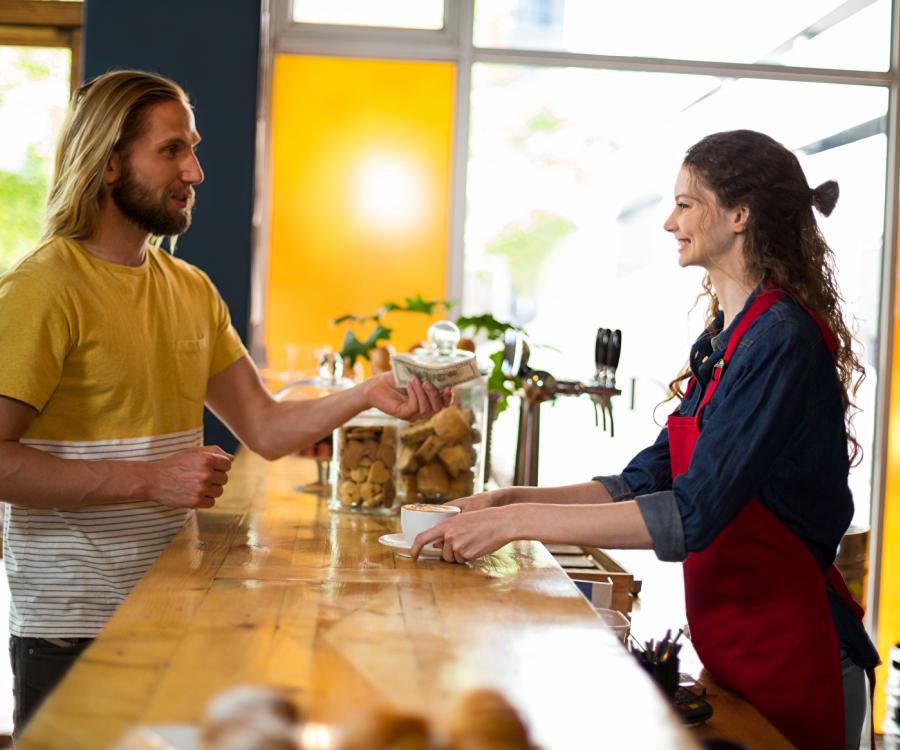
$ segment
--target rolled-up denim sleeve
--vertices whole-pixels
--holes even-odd
[[[597,481],[604,485],[614,502],[619,502],[634,499],[635,493],[621,475],[611,475],[609,476],[598,476],[592,477],[593,481]]]
[[[674,492],[669,490],[643,495],[635,498],[636,503],[653,541],[653,548],[656,555],[661,561],[678,562],[684,560],[687,555],[685,536],[679,508]]]
[[[654,443],[640,452],[631,460],[622,473],[624,479],[634,492],[638,496],[665,490],[672,488],[671,464],[669,448],[668,429],[662,429]]]

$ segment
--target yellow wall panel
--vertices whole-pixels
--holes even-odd
[[[882,535],[881,569],[878,624],[878,648],[883,664],[877,671],[876,709],[875,713],[876,729],[880,730],[885,714],[885,690],[888,655],[892,645],[900,641],[900,295],[895,295],[894,326],[894,338],[892,348],[892,377],[890,389],[889,424],[887,451],[887,471],[885,489]],[[896,287],[900,291],[900,278]]]
[[[345,313],[370,314],[386,300],[399,301],[418,292],[428,299],[445,298],[448,266],[452,136],[455,71],[454,64],[413,61],[382,61],[277,55],[274,68],[272,132],[273,162],[271,241],[266,320],[266,343],[271,366],[285,367],[287,346],[293,346],[304,359],[316,347],[326,344],[339,348],[346,328],[331,326],[331,320]],[[384,322],[394,330],[391,341],[400,351],[423,338],[430,320],[421,315],[393,313]],[[371,329],[361,328],[356,334],[362,339]]]

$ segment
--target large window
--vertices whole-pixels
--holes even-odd
[[[863,463],[852,473],[858,523],[868,523],[878,336],[878,277],[870,271],[881,265],[888,91],[879,87],[567,68],[541,68],[477,63],[473,66],[463,290],[464,311],[472,315],[486,310],[528,328],[534,341],[555,347],[536,351],[531,360],[555,374],[586,377],[593,371],[593,340],[598,326],[622,328],[625,340],[618,382],[628,397],[616,399],[616,438],[595,429],[589,402],[561,403],[544,414],[540,474],[542,482],[557,484],[594,473],[618,471],[630,457],[656,437],[654,410],[666,394],[665,384],[682,367],[691,342],[702,327],[705,304],[688,313],[699,290],[699,274],[677,268],[674,241],[661,227],[671,209],[674,179],[684,150],[709,132],[746,127],[769,133],[796,151],[812,185],[836,178],[842,190],[837,210],[819,223],[836,254],[842,290],[850,313],[856,320],[861,356],[870,375],[857,399],[863,411],[855,421],[860,442],[866,447]]]

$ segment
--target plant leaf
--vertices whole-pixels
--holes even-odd
[[[507,409],[509,396],[514,395],[517,385],[515,381],[509,381],[502,372],[503,349],[502,349],[489,356],[494,365],[488,379],[488,390],[499,394],[497,410],[498,415]]]
[[[497,340],[501,339],[507,330],[512,330],[525,333],[524,329],[512,323],[497,320],[490,314],[484,314],[476,316],[462,316],[455,321],[462,332],[472,328],[471,334],[476,335],[484,330],[489,340]]]
[[[349,329],[345,335],[340,354],[342,358],[349,361],[349,366],[353,367],[359,357],[369,360],[370,356],[372,350],[377,347],[379,341],[390,339],[391,330],[379,324],[370,336],[364,341],[360,341],[353,332]]]

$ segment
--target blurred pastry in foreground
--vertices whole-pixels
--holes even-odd
[[[349,728],[340,746],[340,750],[433,750],[428,725],[421,717],[402,714],[387,710],[381,710],[363,716]]]
[[[297,729],[301,717],[295,705],[274,689],[262,686],[246,685],[230,689],[213,698],[207,706],[202,722],[200,746],[202,750],[298,750]]]
[[[495,691],[487,689],[480,689],[471,692],[462,697],[453,710],[446,728],[446,736],[450,750],[535,750],[528,737],[528,731],[515,709],[502,695]]]

